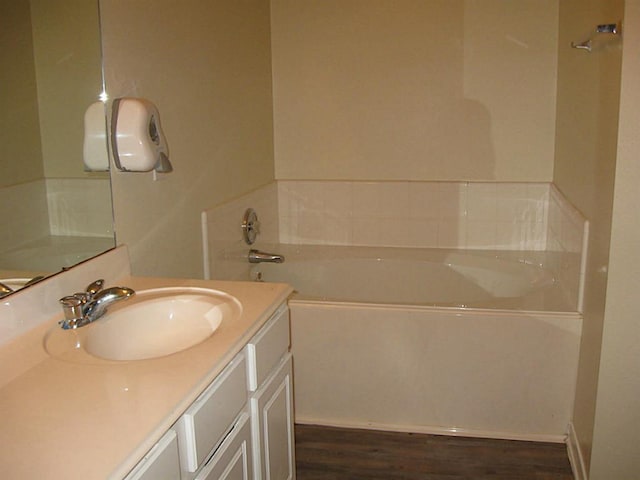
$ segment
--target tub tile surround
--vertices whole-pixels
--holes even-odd
[[[548,211],[549,215],[547,234],[548,250],[552,252],[559,252],[563,254],[554,256],[550,267],[556,274],[566,293],[569,298],[577,298],[577,308],[580,313],[583,309],[583,302],[585,275],[589,232],[589,222],[574,206],[570,204],[556,187],[552,185],[550,190]]]
[[[249,247],[242,242],[240,224],[243,212],[248,207],[255,207],[261,221],[261,233],[255,247],[262,249],[277,249],[279,244],[441,248],[546,252],[547,265],[560,281],[570,302],[582,309],[582,287],[588,223],[553,184],[545,183],[385,181],[381,182],[347,181],[280,180],[237,199],[203,212],[202,216],[205,278],[234,279],[248,279],[249,267],[245,256]]]
[[[243,196],[202,212],[201,216],[204,269],[204,279],[210,279],[245,280],[249,278],[249,264],[247,260],[248,251],[252,248],[265,250],[278,243],[278,194],[276,184],[272,183],[257,189]],[[241,225],[246,208],[252,208],[256,211],[260,225],[260,233],[254,245],[249,246],[243,241]]]
[[[547,207],[550,185],[539,183],[406,182],[293,181],[278,181],[280,213],[280,243],[445,248],[522,250],[545,250],[546,244]]]

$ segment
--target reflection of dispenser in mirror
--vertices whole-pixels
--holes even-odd
[[[84,165],[86,171],[105,171],[109,170],[109,162],[107,150],[107,141],[104,103],[99,101],[91,104],[87,109],[84,116],[84,131],[83,154]]]
[[[170,173],[173,169],[168,157],[168,146],[161,128],[159,114],[155,105],[149,101],[141,98],[120,98],[114,100],[112,116],[112,146],[116,167],[121,171],[144,172],[154,170],[161,173]]]

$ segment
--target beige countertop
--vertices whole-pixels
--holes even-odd
[[[95,359],[85,360],[49,356],[44,347],[44,337],[49,330],[56,329],[60,315],[3,347],[0,352],[0,361],[5,363],[4,370],[15,370],[0,387],[0,417],[2,421],[0,432],[0,477],[8,479],[98,479],[123,477],[154,444],[257,331],[291,292],[291,288],[283,284],[126,277],[120,283],[138,290],[170,286],[193,286],[218,289],[236,297],[242,303],[242,314],[238,320],[224,324],[207,340],[182,352],[156,359],[119,362]],[[29,369],[23,366],[25,356],[29,357]]]

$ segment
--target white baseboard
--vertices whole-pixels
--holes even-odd
[[[533,434],[493,431],[428,426],[396,425],[342,421],[333,421],[325,419],[302,418],[296,415],[295,422],[299,424],[324,426],[340,428],[349,428],[371,430],[389,431],[411,433],[466,437],[485,438],[541,442],[562,443],[566,443],[566,435],[540,434]]]
[[[587,472],[577,436],[572,423],[569,423],[568,429],[568,433],[566,442],[569,459],[575,480],[588,480]]]

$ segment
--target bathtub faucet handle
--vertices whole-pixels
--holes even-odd
[[[285,260],[284,256],[282,255],[275,254],[263,252],[255,249],[250,249],[248,255],[248,259],[249,263],[264,263],[262,262],[271,263],[283,263]]]

